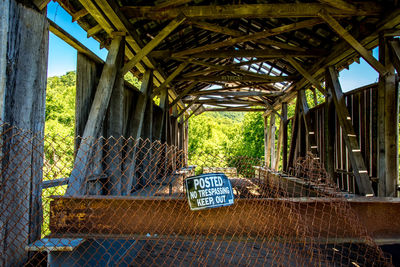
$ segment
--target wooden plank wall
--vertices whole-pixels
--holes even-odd
[[[347,93],[345,95],[346,105],[349,111],[354,129],[358,138],[358,141],[361,147],[361,152],[368,170],[370,177],[377,177],[377,114],[378,89],[376,83]],[[352,171],[348,152],[344,142],[343,133],[338,121],[336,113],[334,111],[334,128],[329,131],[333,135],[334,143],[333,147],[334,161],[334,180],[339,186],[343,190],[353,193],[358,193],[357,188]],[[326,149],[327,149],[324,132],[325,122],[325,115],[326,109],[323,103],[309,110],[310,119],[315,120],[315,135],[318,148],[317,149],[321,162],[326,163]],[[296,154],[293,163],[297,160],[299,154]],[[373,184],[375,190],[377,185],[375,181]],[[289,123],[294,122],[291,118]]]
[[[134,128],[132,124],[137,115],[137,106],[141,99],[143,103],[143,92],[129,84],[125,83],[122,94],[112,94],[110,102],[115,101],[114,97],[123,98],[118,100],[122,105],[121,110],[112,114],[109,107],[104,119],[103,126],[100,131],[100,135],[94,138],[105,137],[99,139],[94,146],[94,152],[88,167],[88,173],[93,176],[99,177],[104,173],[114,185],[110,186],[110,190],[102,190],[98,192],[85,192],[91,194],[102,194],[121,195],[130,194],[123,189],[126,182],[126,164],[132,167],[132,161],[125,162],[121,163],[119,167],[111,168],[113,174],[118,173],[122,173],[119,178],[114,175],[109,175],[110,166],[107,166],[107,159],[105,156],[111,154],[106,151],[107,147],[115,147],[115,141],[122,136],[120,147],[129,146],[135,145],[130,141],[126,145],[125,140],[131,137],[135,139],[139,137],[150,141],[140,143],[139,148],[143,144],[150,149],[150,142],[159,141],[163,143],[167,142],[171,145],[177,146],[178,149],[183,150],[187,138],[183,140],[184,135],[177,131],[183,131],[182,123],[175,118],[172,111],[164,112],[162,107],[155,104],[152,99],[148,99],[146,107],[141,109],[144,111],[143,118],[143,126],[139,133]],[[92,59],[79,52],[78,51],[77,71],[76,117],[75,136],[82,136],[89,114],[103,66]],[[147,155],[147,157],[153,153],[138,153],[135,157],[137,162],[156,162],[160,159],[139,159],[143,155]],[[111,134],[113,126],[117,121],[122,125],[121,135]],[[149,171],[151,166],[144,168],[141,163],[137,171],[144,173]],[[176,159],[172,158],[168,160],[172,165],[177,161],[183,163],[185,159],[179,158]],[[122,151],[110,151],[116,155],[120,154],[123,159],[127,156]],[[171,153],[171,157],[177,156],[182,157],[183,153]],[[171,130],[171,138],[167,139],[167,130]],[[75,152],[79,147],[79,137],[75,145]],[[109,159],[114,165],[119,161]],[[142,181],[141,184],[147,184],[148,181]],[[153,157],[161,157],[154,153]],[[159,174],[164,174],[164,171],[160,171]],[[115,138],[110,139],[111,135]],[[121,185],[115,185],[116,182]],[[145,177],[150,175],[142,175]]]
[[[45,15],[26,7],[12,0],[0,1],[0,68],[0,109],[1,118],[12,126],[27,130],[22,133],[17,129],[10,130],[4,125],[1,142],[2,146],[0,168],[0,202],[0,266],[23,266],[28,254],[24,247],[40,237],[41,229],[41,189],[44,145],[43,141],[45,116],[45,100],[47,77],[48,35],[49,26]]]

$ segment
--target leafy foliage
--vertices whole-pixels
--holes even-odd
[[[258,112],[250,112],[246,113],[234,112],[209,112],[193,117],[189,121],[189,160],[191,164],[200,165],[207,162],[206,158],[211,155],[225,160],[217,163],[224,166],[214,166],[216,167],[224,167],[228,166],[229,159],[238,156],[247,156],[261,158],[264,153],[264,125],[262,113]]]

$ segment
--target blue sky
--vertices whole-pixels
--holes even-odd
[[[76,50],[54,35],[50,32],[49,47],[48,77],[62,75],[66,73],[67,71],[76,70],[76,66],[77,54]],[[51,1],[48,6],[48,18],[56,22],[60,26],[86,46],[101,58],[105,59],[108,51],[105,49],[100,49],[98,42],[92,38],[88,39],[86,33],[76,22],[72,23],[72,18],[68,13],[55,2]],[[343,91],[348,91],[377,81],[378,77],[377,72],[373,69],[361,58],[360,64],[354,63],[350,66],[349,70],[344,70],[340,72],[340,78],[339,76]],[[374,49],[373,54],[376,58],[378,55],[378,49]]]

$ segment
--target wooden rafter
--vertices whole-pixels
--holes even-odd
[[[319,52],[313,51],[294,51],[282,49],[246,49],[248,50],[242,49],[227,49],[225,50],[220,50],[208,51],[196,53],[190,55],[191,58],[235,58],[244,57],[265,58],[272,59],[286,57],[318,57],[323,55]],[[180,52],[172,53],[172,58],[179,54]]]
[[[197,60],[191,60],[190,63],[191,64],[203,66],[212,69],[224,71],[228,71],[242,74],[252,76],[258,78],[263,78],[268,77],[268,75],[262,74],[257,73],[238,68],[233,64],[234,65],[219,65]],[[194,76],[193,73],[187,73],[190,75],[183,75],[183,77],[190,77]]]
[[[131,69],[138,63],[148,54],[162,41],[174,30],[181,24],[183,23],[186,18],[183,16],[179,16],[172,21],[164,28],[160,31],[158,35],[153,38],[150,42],[146,44],[146,46],[139,51],[137,53],[130,61],[125,64],[122,71],[124,74],[126,73]]]
[[[263,102],[257,101],[239,100],[231,98],[231,99],[224,98],[221,98],[217,99],[200,99],[196,101],[195,100],[195,104],[239,104],[254,105],[263,106]],[[185,99],[184,102],[186,102]]]
[[[50,1],[51,0],[33,0],[33,2],[35,5],[39,10],[43,10],[47,5]]]
[[[178,6],[192,2],[194,0],[166,0],[161,3],[156,5],[155,8],[160,10],[162,9],[166,9],[171,7]]]
[[[199,96],[196,97],[189,102],[182,110],[178,113],[177,118],[181,117],[195,102],[201,97]]]
[[[226,108],[205,108],[205,111],[214,112],[250,112],[262,112],[266,110],[262,108],[255,108],[237,107],[228,107]]]
[[[180,93],[179,94],[176,98],[170,105],[172,107],[174,107],[178,102],[180,100],[185,96],[189,94],[190,92],[194,87],[197,83],[192,83],[192,84],[185,89],[185,90]]]
[[[326,4],[338,9],[350,11],[356,11],[358,10],[357,6],[353,4],[348,1],[340,0],[317,0],[320,2],[324,4]]]
[[[198,53],[223,47],[235,45],[235,44],[245,42],[258,40],[288,32],[308,27],[312,27],[323,22],[319,19],[311,19],[286,25],[271,29],[245,35],[233,38],[223,41],[194,48],[189,49],[173,54],[174,57],[180,57]]]
[[[313,78],[314,77],[293,58],[289,57],[287,57],[286,60],[303,76],[314,86],[323,94],[326,95],[326,91],[325,90],[317,80]]]
[[[316,17],[318,12],[325,7],[333,16],[357,16],[378,15],[381,11],[381,7],[374,2],[361,2],[359,5],[360,8],[356,10],[350,10],[338,9],[324,4],[314,3],[266,4],[233,5],[225,6],[216,6],[212,5],[208,6],[191,6],[167,9],[168,10],[158,10],[151,6],[126,6],[122,8],[123,12],[129,17],[144,18],[155,20],[159,20],[175,18],[178,14],[182,13],[189,18],[196,19],[217,19],[240,18],[286,18],[309,17]]]
[[[196,21],[190,21],[191,24],[194,25],[199,28],[210,31],[235,37],[238,37],[244,34],[244,33],[238,30],[231,29],[227,27],[221,26],[217,24],[214,24],[202,21],[198,21],[194,20]],[[261,40],[256,40],[255,43],[266,45],[271,45],[284,49],[292,50],[297,51],[305,51],[305,49],[298,47],[293,46],[288,44],[268,39],[259,39]]]
[[[309,71],[314,77],[320,77],[325,73],[325,68],[329,66],[334,65],[342,64],[352,58],[354,58],[354,49],[349,46],[347,42],[343,40],[343,41],[336,45],[330,52],[328,57],[320,59]],[[361,40],[360,44],[364,46],[368,49],[371,49],[377,45],[377,38],[376,38],[379,34],[381,32],[388,29],[393,29],[396,25],[400,24],[400,10],[395,10],[386,16],[377,26],[375,30]],[[285,95],[276,100],[273,105],[275,109],[280,108],[281,103],[288,102],[292,101],[296,96],[296,90],[287,90]],[[308,85],[308,81],[304,78],[293,85],[291,88],[303,88],[307,83]],[[264,116],[268,116],[271,111],[267,110],[264,114]],[[355,38],[359,37],[361,33],[356,33]]]
[[[86,9],[82,9],[76,12],[72,15],[72,22],[74,22],[89,14],[89,13]]]
[[[253,76],[245,75],[240,76],[230,75],[223,75],[219,76],[199,76],[189,77],[185,78],[185,77],[178,78],[175,80],[182,81],[194,81],[211,82],[215,81],[236,82],[269,82],[273,83],[278,82],[292,81],[297,79],[297,77],[295,76],[273,76],[265,75],[265,76],[261,78],[257,78]]]
[[[115,1],[107,0],[98,0],[96,2],[101,9],[101,12],[94,3],[90,0],[79,0],[84,7],[96,20],[102,27],[111,37],[112,33],[106,30],[110,25],[106,20],[106,25],[104,20],[97,20],[97,16],[102,15],[102,11],[106,15],[108,19],[115,27],[118,31],[127,33],[126,39],[127,43],[135,53],[139,53],[145,45],[142,41],[137,35],[136,32],[131,29],[131,24],[127,18],[120,12],[118,7]],[[155,62],[149,56],[145,56],[142,60],[145,65],[149,68],[154,70],[154,78],[155,76],[154,84],[158,86],[165,81],[165,76],[159,68],[157,67]],[[146,71],[145,67],[139,62],[136,66],[139,71],[143,73]],[[129,49],[126,49],[126,54],[128,59],[132,59],[134,55]],[[176,97],[176,93],[174,90],[170,90],[171,97],[174,99]],[[183,107],[183,103],[179,102],[179,106]]]
[[[352,46],[370,65],[377,71],[382,75],[387,75],[388,71],[380,62],[373,57],[371,53],[370,54],[366,48],[359,42],[345,29],[340,25],[334,17],[325,10],[321,10],[318,14],[332,29]]]
[[[159,87],[155,90],[154,91],[153,96],[155,96],[157,95],[171,83],[187,66],[188,64],[188,62],[183,62],[173,71]]]

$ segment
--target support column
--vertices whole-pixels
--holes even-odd
[[[270,143],[268,137],[269,139],[268,128],[268,117],[266,116],[264,116],[264,161],[265,167],[268,167],[267,163],[268,151],[269,151],[268,147],[269,143]]]
[[[275,156],[276,158],[275,151],[275,136],[276,132],[275,119],[275,114],[273,113],[271,114],[270,123],[270,127],[269,131],[270,135],[270,154],[269,152],[270,157],[269,159],[268,166],[270,166],[272,170],[273,169],[275,168]]]
[[[394,69],[389,52],[388,39],[381,34],[379,41],[379,60],[382,65],[384,65],[389,72],[386,76],[379,75],[378,92],[378,173],[379,181],[378,192],[378,196],[395,197],[398,178],[398,126],[398,89]]]
[[[126,185],[123,186],[123,195],[130,195],[132,191],[138,186],[140,181],[137,180],[136,173],[136,169],[137,149],[139,145],[143,140],[140,139],[142,136],[144,126],[144,122],[147,104],[153,89],[153,70],[147,70],[144,75],[141,86],[142,95],[140,95],[137,101],[134,114],[132,119],[130,123],[131,132],[134,139],[133,149],[132,147],[128,156],[126,156],[127,160],[125,168],[126,168],[125,172],[127,179]]]
[[[281,124],[282,122],[282,170],[285,172],[287,172],[287,159],[288,153],[287,155],[288,149],[288,134],[287,130],[288,120],[287,115],[288,111],[288,107],[287,102],[283,102],[285,103],[282,103],[282,110],[281,114],[282,118]]]
[[[13,0],[1,0],[0,5],[0,118],[16,128],[10,129],[7,125],[2,127],[3,134],[1,142],[2,146],[0,166],[1,170],[0,183],[0,234],[0,266],[22,266],[27,262],[28,254],[24,248],[32,242],[40,238],[41,228],[41,188],[43,164],[44,146],[45,97],[46,91],[48,54],[48,24],[46,16],[22,5]]]
[[[332,96],[326,96],[324,107],[324,165],[327,172],[330,177],[331,181],[335,181],[334,153],[335,133],[335,121],[336,121]],[[325,77],[326,81],[330,78],[329,77]],[[326,87],[329,87],[328,83],[326,83]],[[326,88],[327,91],[330,91],[330,89]]]

